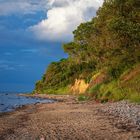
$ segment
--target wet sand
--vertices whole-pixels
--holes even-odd
[[[127,129],[127,127],[117,127],[118,118],[107,114],[102,112],[101,110],[106,107],[104,104],[97,103],[93,101],[82,102],[78,102],[75,96],[58,96],[54,95],[50,96],[46,95],[40,95],[41,98],[46,98],[58,100],[58,101],[54,103],[44,104],[39,104],[24,106],[15,110],[14,112],[6,113],[0,113],[0,140],[140,140],[140,130],[133,127],[133,129]],[[38,95],[35,96],[38,97]]]

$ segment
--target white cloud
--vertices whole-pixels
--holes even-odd
[[[22,50],[21,51],[21,52],[26,53],[37,53],[39,51],[36,49],[24,49]]]
[[[0,0],[0,16],[2,15],[21,14],[21,15],[26,14],[31,14],[35,13],[39,11],[43,11],[46,12],[47,17],[36,25],[30,27],[28,31],[32,31],[35,34],[36,38],[40,40],[51,41],[62,41],[60,42],[71,40],[73,36],[72,33],[81,22],[84,22],[90,20],[95,14],[99,6],[101,6],[104,0]]]
[[[47,1],[49,0],[39,0],[41,1],[35,0],[1,0],[0,3],[0,15],[4,15],[19,14],[26,14],[35,13],[37,11],[47,10],[46,9]]]
[[[72,39],[73,35],[72,36],[72,31],[75,30],[78,25],[82,22],[84,22],[90,20],[95,14],[98,7],[102,5],[103,1],[104,0],[48,0],[47,7],[49,9],[47,12],[47,18],[38,23],[38,24],[31,27],[28,29],[31,31],[35,34],[37,38],[41,40],[58,41],[67,41],[71,39]]]
[[[16,64],[15,62],[6,60],[0,60],[0,71],[6,71],[4,70],[9,71],[17,70],[22,69],[23,69],[23,66],[25,69],[26,66],[22,64]]]
[[[12,66],[10,66],[6,64],[1,64],[0,66],[0,70],[14,70],[16,69]]]

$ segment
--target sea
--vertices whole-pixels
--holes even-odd
[[[51,103],[55,101],[49,99],[45,99],[35,98],[20,96],[18,94],[20,93],[0,93],[0,113],[5,112],[9,112],[15,110],[15,109],[24,105],[28,105],[38,103]]]

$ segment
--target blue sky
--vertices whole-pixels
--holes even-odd
[[[0,0],[0,91],[8,91],[29,92],[33,90],[35,82],[40,79],[42,75],[46,70],[48,64],[53,61],[57,61],[62,58],[66,58],[68,56],[63,51],[61,46],[65,42],[71,41],[73,37],[72,32],[80,23],[91,19],[95,14],[98,7],[102,5],[102,0],[87,0],[85,4],[85,0],[31,0]]]

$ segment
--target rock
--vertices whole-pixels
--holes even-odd
[[[107,103],[103,109],[101,111],[105,113],[106,114],[108,114],[118,118],[118,122],[116,123],[120,124],[122,123],[126,125],[124,126],[123,124],[123,127],[131,125],[131,126],[135,126],[135,128],[139,129],[140,127],[140,105],[132,103],[130,103],[127,101],[119,101],[121,102],[111,103]]]

